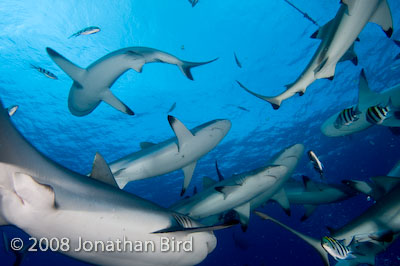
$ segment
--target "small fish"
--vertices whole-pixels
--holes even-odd
[[[19,107],[18,105],[14,105],[9,107],[8,106],[7,110],[10,117],[13,116]]]
[[[242,66],[240,62],[237,57],[236,53],[234,51],[234,56],[236,63],[239,68],[242,68]]]
[[[362,113],[358,110],[358,106],[356,107],[352,107],[345,109],[341,112],[339,114],[334,124],[335,129],[339,129],[343,126],[348,126],[359,119],[359,115]]]
[[[32,64],[31,63],[31,67],[35,69],[46,76],[47,77],[51,79],[57,80],[58,79],[56,75],[45,69],[34,65]]]
[[[87,35],[94,34],[100,31],[100,28],[96,26],[89,26],[91,27],[87,27],[71,35],[68,39],[69,39],[73,37],[77,37],[81,35]]]
[[[347,246],[335,239],[331,237],[326,236],[322,238],[321,243],[322,247],[336,260],[345,260],[352,259],[355,257],[352,253],[349,248],[350,247],[352,243],[351,243]]]
[[[181,50],[185,50],[185,46],[183,45],[181,45]]]
[[[324,168],[322,164],[316,155],[312,150],[309,150],[307,153],[309,157],[309,158],[313,165],[315,170],[320,174],[321,179],[325,178],[324,177],[323,172],[324,172]]]
[[[237,106],[238,109],[249,112],[251,111],[247,109],[246,108],[241,106]]]
[[[170,108],[167,113],[169,113],[173,111],[176,107],[176,102],[174,102]]]
[[[378,105],[370,107],[367,110],[366,117],[367,121],[371,123],[372,124],[378,125],[382,124],[385,120],[395,115],[396,119],[400,119],[400,110],[392,105],[391,99],[389,99],[389,103],[385,106]]]
[[[193,7],[197,4],[199,0],[189,0],[190,4],[191,2],[192,7]]]

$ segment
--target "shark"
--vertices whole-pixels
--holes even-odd
[[[215,218],[225,220],[221,216],[228,212],[237,216],[244,232],[247,228],[250,217],[251,210],[272,198],[281,204],[286,210],[290,207],[283,187],[285,183],[291,175],[304,151],[304,146],[301,144],[295,144],[283,150],[273,159],[267,165],[254,170],[235,175],[228,179],[217,182],[205,176],[203,181],[205,189],[190,198],[179,201],[170,207],[171,210],[187,215],[195,219],[204,220],[202,219],[207,218],[204,222],[206,224],[213,222]]]
[[[22,136],[11,122],[7,111],[0,101],[0,225],[15,225],[31,236],[37,238],[57,239],[64,242],[63,249],[59,251],[69,256],[92,264],[123,265],[193,265],[201,262],[216,246],[216,239],[212,231],[225,226],[205,227],[191,218],[164,208],[120,189],[116,185],[110,170],[101,155],[97,154],[94,159],[92,174],[87,176],[72,171],[55,162],[40,152]],[[144,243],[151,242],[154,248],[149,252],[132,252],[128,249],[120,252],[105,252],[93,250],[77,252],[80,239],[93,242],[111,243],[115,249],[117,241],[131,240],[135,243]],[[162,251],[160,238],[168,238],[171,243],[177,241],[190,241],[195,247],[190,253],[183,250]]]
[[[169,123],[176,136],[160,143],[156,144],[148,142],[141,143],[141,150],[128,155],[122,158],[110,163],[110,168],[119,187],[122,188],[130,181],[142,179],[162,175],[174,171],[178,169],[182,169],[184,174],[184,181],[181,193],[183,195],[190,183],[198,160],[214,148],[224,138],[231,128],[231,121],[224,119],[219,119],[213,120],[198,126],[191,130],[187,129],[183,123],[169,114],[168,119]]]
[[[354,133],[362,131],[375,125],[367,120],[368,109],[375,106],[385,106],[389,103],[395,107],[400,109],[400,83],[379,93],[371,90],[368,83],[364,69],[362,69],[359,76],[358,95],[358,103],[350,108],[357,110],[356,119],[347,124],[343,125],[339,127],[337,124],[338,119],[344,111],[337,112],[329,117],[321,126],[321,132],[328,137],[336,137],[350,135]],[[379,126],[394,127],[400,127],[400,119],[396,115],[392,115],[383,121]]]
[[[47,47],[46,50],[51,59],[74,81],[70,89],[68,101],[68,106],[71,113],[76,116],[84,116],[90,113],[103,101],[120,111],[129,115],[134,115],[133,111],[113,94],[110,89],[116,80],[128,70],[133,69],[139,73],[142,72],[143,65],[147,63],[159,62],[177,65],[179,68],[188,79],[193,80],[191,68],[210,63],[218,59],[217,58],[206,62],[192,62],[184,61],[168,53],[155,49],[147,47],[130,47],[117,50],[106,55],[95,61],[85,69],[76,65],[51,48]]]
[[[388,173],[396,176],[386,176],[382,182],[392,180],[386,188],[387,192],[377,202],[360,215],[339,229],[330,229],[332,238],[337,240],[350,251],[351,257],[341,260],[335,265],[346,266],[353,266],[365,263],[371,265],[375,265],[375,256],[384,250],[397,239],[400,234],[400,169],[398,162],[395,167]],[[275,219],[263,213],[257,212],[260,217],[274,222],[298,236],[317,250],[325,265],[329,265],[329,260],[327,250],[322,247],[323,242],[299,232],[289,227]]]
[[[313,57],[305,69],[295,82],[286,86],[287,89],[282,93],[274,97],[266,96],[251,91],[242,84],[238,82],[241,87],[249,93],[261,99],[270,103],[274,109],[279,109],[283,101],[297,94],[301,96],[304,94],[308,86],[318,79],[327,78],[332,80],[334,76],[337,63],[342,61],[351,60],[356,66],[358,62],[357,56],[354,52],[354,43],[358,38],[358,36],[368,22],[373,22],[381,26],[385,33],[390,38],[393,32],[393,25],[391,12],[388,4],[386,0],[372,0],[368,1],[362,0],[341,0],[341,5],[335,17],[314,33],[311,38],[321,39],[321,42]]]

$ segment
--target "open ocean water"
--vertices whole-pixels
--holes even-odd
[[[177,107],[170,113],[190,128],[214,119],[223,118],[232,121],[232,129],[217,147],[198,161],[188,192],[190,196],[194,186],[201,188],[203,175],[217,179],[214,163],[217,159],[221,170],[226,177],[262,166],[275,154],[289,145],[301,143],[318,154],[325,167],[326,181],[339,184],[344,179],[366,180],[373,176],[386,175],[400,158],[400,136],[396,136],[385,127],[376,126],[348,137],[330,138],[323,135],[320,130],[321,124],[334,113],[356,103],[360,70],[364,67],[371,90],[382,91],[400,83],[400,61],[393,60],[400,50],[392,41],[400,38],[400,1],[388,0],[392,12],[394,32],[390,40],[378,26],[370,22],[361,33],[355,47],[359,62],[357,67],[347,61],[337,65],[334,81],[323,79],[315,81],[301,98],[296,96],[284,102],[279,110],[245,92],[234,81],[239,80],[249,88],[264,95],[275,95],[283,91],[285,85],[293,82],[303,70],[319,45],[319,40],[309,38],[318,28],[283,0],[214,1],[202,0],[193,8],[187,0],[73,1],[17,1],[1,0],[0,8],[0,97],[5,106],[17,104],[19,108],[12,120],[24,136],[38,149],[53,160],[70,169],[83,174],[90,172],[95,153],[100,152],[108,163],[140,149],[139,143],[145,141],[160,142],[174,136],[167,121],[167,112],[175,102]],[[142,74],[131,70],[118,79],[111,91],[135,112],[136,116],[126,116],[103,102],[89,115],[82,117],[72,116],[68,109],[67,101],[71,80],[47,55],[45,48],[50,47],[81,67],[86,67],[94,61],[112,51],[129,46],[146,46],[168,52],[184,60],[199,62],[220,58],[215,62],[193,69],[194,82],[185,78],[176,66],[164,64],[145,64]],[[217,248],[199,265],[322,265],[318,254],[301,240],[274,224],[252,215],[247,233],[242,233],[239,226],[215,232],[218,240]],[[366,196],[360,195],[342,202],[319,207],[307,221],[299,222],[304,211],[303,206],[291,205],[292,214],[289,218],[276,203],[270,203],[260,209],[296,229],[318,238],[328,234],[326,226],[341,227],[373,204]],[[180,199],[179,195],[183,180],[183,173],[179,170],[166,175],[129,183],[125,190],[166,207]],[[291,0],[294,4],[322,25],[334,17],[339,7],[339,1]],[[84,265],[84,263],[54,252],[27,253],[22,265]],[[400,242],[397,241],[377,257],[376,265],[400,265]],[[319,181],[319,176],[310,165],[305,153],[292,177],[299,180],[303,174]],[[102,30],[96,34],[67,39],[70,35],[87,26],[98,26]],[[4,243],[0,242],[0,265],[13,265],[14,255],[5,251]],[[2,228],[10,238],[16,236],[29,237],[11,225]],[[47,69],[57,76],[59,80],[52,80],[32,68],[31,64]],[[241,69],[235,63],[234,52],[242,64]]]

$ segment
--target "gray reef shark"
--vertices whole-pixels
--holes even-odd
[[[200,62],[200,63],[184,61],[172,55],[153,48],[143,47],[129,47],[117,50],[106,55],[94,62],[85,69],[79,67],[71,62],[51,48],[46,48],[47,52],[52,60],[73,80],[69,95],[68,106],[71,113],[76,116],[84,116],[90,113],[103,101],[107,103],[116,109],[126,114],[133,115],[133,111],[117,98],[112,93],[110,89],[116,80],[129,69],[133,69],[138,72],[142,72],[143,65],[147,63],[159,62],[177,65],[186,77],[192,80],[191,68],[210,63],[217,59],[206,62]]]
[[[375,256],[379,253],[383,251],[392,243],[396,240],[400,233],[400,168],[398,163],[393,170],[388,174],[395,175],[390,177],[386,176],[385,181],[391,180],[390,184],[387,188],[387,193],[380,198],[377,202],[360,215],[339,229],[335,230],[331,230],[331,237],[337,241],[348,250],[350,255],[345,259],[340,260],[336,265],[345,266],[353,266],[365,263],[371,265],[375,265]],[[267,215],[258,212],[257,214],[264,219],[271,220],[298,236],[317,250],[324,261],[324,265],[329,265],[329,261],[327,251],[322,245],[321,241],[305,235],[292,229]]]
[[[289,205],[283,186],[292,173],[304,151],[304,146],[301,144],[296,144],[284,150],[279,154],[265,166],[252,171],[234,175],[230,178],[218,182],[206,177],[204,180],[204,190],[189,198],[178,202],[169,208],[180,213],[185,214],[195,219],[203,219],[210,216],[213,221],[215,217],[232,210],[239,216],[239,220],[242,225],[242,229],[246,230],[250,216],[251,210],[266,202],[272,198],[281,204],[288,211]]]
[[[382,92],[373,92],[369,87],[364,70],[362,70],[360,74],[358,97],[358,101],[357,106],[353,106],[349,108],[336,113],[328,118],[321,126],[321,130],[324,135],[331,137],[335,137],[349,135],[366,129],[376,124],[368,121],[367,116],[370,109],[377,106],[385,106],[390,104],[394,110],[394,114],[387,114],[386,118],[378,125],[390,127],[400,127],[400,118],[398,117],[400,112],[400,83]],[[348,123],[341,123],[341,117],[347,117]],[[351,110],[358,110],[355,112],[346,112],[345,110]],[[354,117],[351,117],[350,113],[354,113]]]
[[[201,262],[216,246],[216,238],[210,230],[223,227],[203,227],[191,218],[173,212],[118,188],[107,165],[101,156],[96,156],[91,177],[85,176],[72,171],[56,163],[35,149],[18,131],[11,122],[7,110],[0,105],[0,225],[15,225],[37,239],[44,237],[48,239],[56,238],[65,245],[59,251],[67,255],[92,264],[113,265],[193,265]],[[192,241],[194,247],[192,251],[186,253],[183,249],[172,251],[161,251],[161,237],[167,237],[171,246],[179,241]],[[128,246],[118,251],[118,241],[133,241],[133,247],[137,244],[150,245],[148,252],[132,252]],[[78,252],[80,241],[99,242],[103,243],[97,251],[93,249]],[[109,248],[104,253],[104,244]]]
[[[156,144],[147,142],[141,143],[142,150],[135,152],[109,164],[119,188],[123,188],[130,181],[142,179],[162,175],[180,169],[184,171],[184,182],[181,195],[183,195],[190,183],[198,159],[199,159],[213,149],[225,136],[231,128],[231,123],[229,120],[219,119],[210,121],[195,128],[190,131],[177,119],[172,116],[168,116],[169,123],[176,136],[160,143]]]
[[[335,17],[313,34],[311,38],[321,39],[321,43],[310,62],[297,80],[292,84],[287,85],[286,91],[277,96],[273,97],[264,96],[249,90],[239,82],[239,84],[243,89],[257,97],[270,103],[274,109],[278,109],[283,101],[298,93],[300,96],[304,94],[308,86],[316,80],[323,78],[333,79],[337,63],[341,61],[350,60],[356,65],[358,61],[354,51],[354,42],[357,40],[358,36],[368,22],[373,22],[381,26],[389,38],[393,34],[392,18],[390,9],[386,0],[342,0],[341,5]]]

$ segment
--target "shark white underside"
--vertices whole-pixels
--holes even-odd
[[[176,136],[158,144],[148,143],[142,144],[142,150],[126,156],[114,162],[110,163],[110,167],[120,188],[123,188],[128,182],[141,179],[162,175],[182,168],[184,175],[184,182],[181,195],[185,192],[190,183],[198,160],[214,148],[226,135],[231,127],[231,121],[221,119],[213,120],[199,126],[190,131],[177,119],[172,116],[168,116],[168,121]]]
[[[303,72],[295,82],[286,86],[287,90],[277,96],[273,97],[265,96],[254,92],[239,83],[241,87],[251,94],[270,103],[274,109],[278,109],[283,101],[291,97],[296,94],[303,95],[309,85],[318,79],[325,78],[333,79],[337,63],[346,60],[352,60],[356,65],[357,61],[353,48],[353,44],[357,40],[358,36],[368,22],[373,22],[381,26],[389,38],[393,33],[392,18],[390,9],[386,0],[343,0],[340,8],[335,17],[311,36],[315,38],[321,39],[321,43],[313,57]]]
[[[112,94],[110,89],[116,80],[129,69],[133,69],[140,73],[144,64],[148,63],[159,62],[177,65],[186,77],[192,80],[191,68],[209,63],[215,61],[216,59],[206,62],[200,62],[200,63],[184,61],[172,55],[153,48],[141,47],[127,47],[129,48],[120,49],[110,53],[97,60],[85,69],[79,67],[71,62],[51,48],[46,48],[47,52],[52,60],[73,80],[69,95],[68,106],[71,113],[76,116],[84,116],[90,113],[103,101],[107,103],[116,109],[126,114],[133,115],[134,113],[130,108]]]
[[[55,163],[40,153],[24,139],[11,123],[8,113],[0,104],[0,144],[2,148],[0,152],[0,225],[12,224],[20,228],[33,237],[64,238],[70,239],[70,250],[78,248],[77,241],[80,237],[91,242],[109,240],[114,241],[121,240],[125,237],[132,241],[153,241],[156,248],[154,252],[79,252],[67,251],[67,255],[90,263],[114,265],[191,265],[199,263],[215,248],[216,238],[210,231],[199,232],[203,229],[195,229],[201,225],[190,218],[174,213],[148,201],[121,190],[117,187],[100,181],[113,178],[107,165],[101,165],[101,160],[95,159],[93,175],[89,177],[75,173]],[[173,237],[177,240],[189,240],[193,236],[193,243],[195,247],[192,252],[160,252],[160,236]]]
[[[366,114],[369,107],[380,105],[384,106],[391,100],[394,107],[400,107],[400,84],[379,93],[371,91],[364,73],[362,70],[360,77],[357,107],[360,113],[357,120],[348,125],[344,125],[339,128],[335,128],[335,122],[341,111],[336,113],[328,118],[321,126],[321,130],[324,135],[331,137],[336,137],[349,135],[366,129],[374,125],[366,120]],[[400,127],[400,120],[393,117],[386,119],[379,125],[390,127]]]
[[[197,219],[203,219],[207,217],[220,214],[232,210],[236,212],[244,230],[247,226],[251,211],[272,198],[278,202],[287,210],[289,209],[289,204],[284,190],[282,189],[285,183],[292,173],[304,151],[304,146],[301,144],[296,144],[284,150],[280,153],[266,166],[253,171],[240,174],[224,180],[220,182],[213,182],[206,178],[205,181],[208,181],[203,191],[188,199],[183,200],[170,207],[170,209],[180,213],[185,214]],[[214,222],[214,217],[209,220]]]

